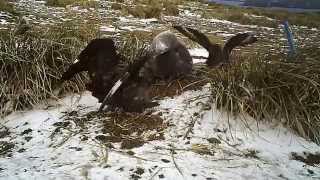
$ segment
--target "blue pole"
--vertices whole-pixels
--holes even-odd
[[[284,21],[282,24],[284,25],[284,29],[288,40],[289,50],[289,55],[291,56],[296,54],[296,49],[294,43],[292,31],[288,22],[289,21]]]

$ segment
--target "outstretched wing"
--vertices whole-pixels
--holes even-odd
[[[243,46],[254,43],[258,40],[257,39],[253,34],[249,33],[240,33],[230,38],[226,43],[224,47],[224,51],[230,53],[232,49],[238,46]]]
[[[94,66],[99,63],[97,59],[99,59],[98,56],[101,57],[99,61],[103,61],[104,63],[109,65],[111,66],[117,63],[117,58],[118,58],[113,40],[108,38],[105,39],[95,39],[91,40],[84,50],[82,50],[78,57],[79,61],[76,63],[71,65],[68,69],[62,76],[63,77],[59,80],[62,82],[71,79],[74,75],[83,71],[87,71],[90,69],[89,66]]]
[[[213,45],[210,41],[208,37],[201,32],[195,29],[189,28],[187,27],[186,29],[190,32],[198,39],[198,43],[204,47],[204,48],[209,49],[211,49],[209,48]]]
[[[198,42],[198,39],[195,38],[191,33],[186,31],[186,29],[181,26],[173,26],[174,30],[175,29],[185,36],[194,41],[200,44],[202,43]]]
[[[195,29],[189,28],[190,27],[185,28],[180,26],[173,26],[173,28],[174,28],[182,34],[189,38],[190,39],[196,42],[202,46],[209,51],[212,45],[217,45],[211,43],[208,37],[199,31]]]

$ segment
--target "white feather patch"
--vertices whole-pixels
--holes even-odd
[[[107,95],[107,98],[113,96],[114,94],[119,88],[122,84],[122,82],[123,84],[122,79],[119,79],[114,85],[111,89]]]
[[[76,60],[72,63],[74,64],[80,61],[78,59],[74,59]]]

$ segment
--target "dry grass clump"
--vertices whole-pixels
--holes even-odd
[[[303,54],[304,50],[300,50],[302,56],[287,61],[281,60],[277,60],[266,58],[251,58],[246,62],[235,64],[229,67],[224,67],[221,69],[214,69],[208,74],[211,80],[213,97],[214,97],[218,108],[223,108],[236,114],[238,113],[245,112],[251,115],[258,120],[271,120],[269,119],[281,120],[286,126],[295,130],[300,135],[306,138],[310,138],[315,142],[320,143],[320,61],[318,54],[313,58],[306,58]]]
[[[203,12],[203,16],[207,18],[212,18],[225,19],[230,21],[239,23],[252,25],[252,24],[270,27],[277,27],[278,23],[275,21],[271,21],[264,18],[251,17],[250,14],[253,14],[250,9],[233,6],[222,5],[214,3],[210,3],[207,10]]]
[[[8,12],[14,14],[18,13],[16,12],[13,5],[11,4],[6,0],[0,0],[0,11]]]
[[[19,35],[14,34],[15,31],[4,30],[0,35],[0,115],[4,115],[11,112],[24,109],[35,105],[50,97],[55,97],[56,93],[54,93],[56,88],[62,87],[60,94],[67,92],[79,92],[85,90],[85,82],[88,80],[84,73],[76,76],[62,85],[57,83],[62,74],[75,60],[80,52],[88,42],[96,37],[96,28],[89,23],[77,25],[76,23],[66,22],[67,23],[52,26],[47,28],[39,27],[32,27],[23,34]],[[135,34],[131,34],[118,39],[116,43],[120,53],[124,56],[122,66],[126,67],[129,64],[138,59],[146,53],[148,41],[147,39],[140,40]]]
[[[120,3],[115,2],[111,4],[111,9],[118,10],[122,10],[124,7],[124,5]]]
[[[54,26],[47,29],[42,27],[38,28],[34,27],[34,28],[21,35],[16,35],[9,31],[0,35],[0,107],[2,115],[16,110],[20,110],[34,105],[49,97],[54,97],[54,88],[56,88],[58,84],[57,83],[62,74],[77,57],[81,49],[86,43],[83,39],[87,39],[83,35],[79,36],[75,36],[81,28],[77,28],[73,31],[71,27],[65,26]],[[79,92],[85,89],[84,84],[85,76],[78,76],[64,85],[62,92],[73,91]],[[76,33],[71,33],[76,31]]]
[[[269,10],[261,8],[244,8],[240,7],[223,5],[214,3],[209,3],[207,11],[203,11],[203,15],[206,17],[212,17],[222,19],[226,19],[235,22],[243,24],[248,24],[252,25],[253,24],[270,27],[277,27],[279,23],[278,21],[287,20],[292,24],[297,25],[301,25],[311,27],[320,27],[319,20],[320,22],[320,14],[316,12],[310,12],[300,13],[290,12],[278,10]],[[250,14],[252,14],[261,17],[250,17]],[[268,19],[267,18],[275,19],[275,21]]]
[[[320,20],[320,13],[318,12],[308,12],[298,13],[285,11],[277,10],[278,11],[272,10],[273,11],[257,8],[250,8],[246,11],[248,11],[253,14],[260,16],[265,16],[274,19],[282,21],[283,20],[288,20],[291,24],[305,26],[311,27],[315,27],[319,28],[320,26],[320,24],[318,23]]]
[[[182,3],[182,1],[178,0],[148,0],[146,1],[139,1],[135,2],[136,5],[132,7],[128,7],[127,9],[128,13],[134,16],[134,17],[145,18],[160,18],[161,15],[168,15],[175,16],[179,15],[179,12],[178,5]]]
[[[177,79],[173,80],[169,82],[165,81],[158,81],[153,84],[152,84],[149,96],[153,98],[160,99],[166,97],[173,97],[182,93],[189,90],[201,90],[205,84],[206,84],[210,81],[207,77],[207,68],[203,65],[195,65],[193,68],[192,73],[188,75],[183,76]]]
[[[128,13],[134,16],[134,17],[145,18],[159,18],[161,15],[162,8],[158,6],[144,5],[138,5],[136,6],[128,9]]]
[[[72,5],[84,7],[89,7],[94,8],[98,7],[98,5],[97,1],[87,0],[46,0],[46,4],[47,6],[62,7],[66,7],[68,5]]]

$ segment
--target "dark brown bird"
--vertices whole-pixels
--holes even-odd
[[[115,45],[112,39],[95,39],[90,41],[86,48],[82,51],[78,57],[79,61],[71,65],[67,71],[62,75],[61,82],[71,79],[74,75],[78,73],[83,71],[87,71],[90,77],[90,82],[86,85],[88,90],[92,92],[92,95],[99,99],[100,103],[106,93],[113,85],[113,82],[117,75],[117,72],[115,72],[115,69],[118,65],[120,61],[121,57],[119,54],[117,54]]]
[[[192,69],[192,58],[184,43],[179,40],[171,31],[165,31],[158,34],[153,40],[151,44],[147,54],[134,62],[130,67],[129,65],[129,70],[117,81],[113,87],[109,92],[103,102],[100,108],[100,112],[103,109],[104,105],[112,102],[112,96],[116,97],[118,92],[123,91],[122,96],[123,100],[120,102],[128,102],[128,99],[133,99],[133,101],[129,101],[133,104],[129,106],[136,107],[151,107],[158,104],[150,101],[148,94],[149,88],[152,83],[156,78],[165,79],[170,79],[175,78],[181,75],[185,75],[191,73]]]
[[[187,37],[192,40],[196,42],[205,48],[209,53],[206,63],[209,67],[213,67],[217,66],[221,64],[226,64],[230,63],[229,59],[231,51],[236,47],[239,46],[244,46],[250,44],[251,44],[257,41],[257,39],[253,34],[247,33],[241,33],[236,35],[232,37],[225,43],[224,47],[222,47],[218,44],[211,43],[208,37],[206,36],[202,33],[197,30],[190,28],[184,28],[180,26],[173,26],[174,28]]]
[[[142,77],[139,76],[139,71],[143,66],[149,56],[142,56],[132,64],[125,66],[125,61],[124,57],[117,53],[113,39],[93,39],[80,54],[78,57],[79,61],[69,67],[69,69],[62,75],[61,82],[71,79],[76,74],[83,71],[87,71],[91,80],[86,86],[88,90],[92,92],[92,95],[102,102],[118,80],[122,78],[124,74],[128,73],[129,75],[118,87],[117,91],[113,92],[108,102],[103,103],[103,105],[108,104],[110,109],[118,107],[128,111],[142,112],[145,108],[157,105],[149,100],[148,95],[149,81],[145,81]]]
[[[118,107],[122,107],[124,111],[131,112],[143,112],[145,108],[149,108],[159,105],[155,102],[152,102],[149,96],[149,92],[151,85],[153,81],[153,77],[146,77],[146,74],[141,73],[141,69],[143,68],[145,63],[150,59],[150,56],[148,54],[140,56],[125,68],[125,70],[122,70],[121,76],[116,79],[112,88],[108,92],[101,104],[99,111],[102,111],[105,105],[108,104],[110,105],[109,108]]]

